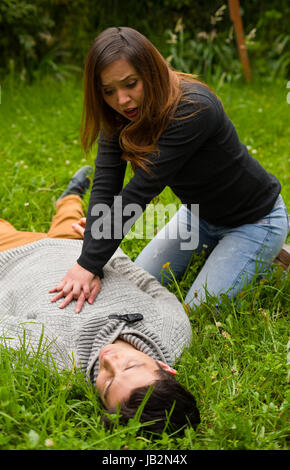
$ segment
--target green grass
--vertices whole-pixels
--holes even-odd
[[[144,434],[135,420],[123,427],[116,425],[111,432],[105,430],[100,420],[104,410],[94,388],[88,386],[80,371],[60,373],[46,365],[45,357],[28,358],[25,348],[16,352],[0,347],[0,449],[131,449],[155,450],[170,449],[287,449],[287,415],[289,411],[287,397],[287,316],[289,308],[289,278],[278,268],[263,281],[244,290],[237,303],[224,299],[218,316],[214,309],[215,299],[208,299],[208,303],[190,314],[193,333],[193,343],[176,365],[179,380],[195,394],[203,421],[196,431],[188,428],[180,438],[166,433],[157,439]],[[81,165],[94,163],[94,151],[87,158],[81,153],[79,142],[79,128],[82,104],[82,86],[72,81],[60,84],[47,80],[29,87],[8,81],[2,88],[0,109],[1,157],[0,189],[1,193],[1,217],[10,221],[18,230],[47,231],[54,212],[54,202],[62,192],[71,176]],[[290,206],[288,142],[289,128],[286,81],[273,84],[225,85],[217,91],[243,142],[250,147],[254,157],[269,171],[275,174],[282,182],[282,194],[289,210]],[[203,259],[195,258],[189,270],[187,278],[178,284],[183,297],[202,263]],[[125,252],[134,259],[147,241],[129,239],[121,244]],[[168,187],[159,197],[165,204],[176,201]],[[169,288],[178,295],[176,285]],[[88,203],[88,194],[84,201],[85,209]]]

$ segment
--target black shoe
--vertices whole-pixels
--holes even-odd
[[[93,168],[87,165],[79,169],[73,176],[71,180],[66,189],[58,199],[57,201],[58,201],[71,194],[78,195],[82,198],[90,185],[90,180],[88,176],[93,173]]]

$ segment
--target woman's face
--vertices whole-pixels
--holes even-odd
[[[103,98],[108,105],[120,114],[130,120],[134,120],[138,116],[144,97],[143,81],[134,68],[126,59],[119,59],[104,68],[100,75]]]

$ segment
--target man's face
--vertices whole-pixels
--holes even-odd
[[[147,355],[139,351],[129,344],[118,340],[114,343],[105,345],[100,352],[99,357],[99,373],[96,381],[96,385],[104,405],[108,408],[113,408],[123,401],[127,399],[135,388],[144,386],[148,386],[157,380],[156,371],[159,370],[155,360]],[[162,368],[174,374],[176,371],[160,361],[158,361]]]

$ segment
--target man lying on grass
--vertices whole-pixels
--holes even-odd
[[[37,351],[40,344],[49,351],[58,369],[71,368],[74,360],[91,382],[96,385],[103,403],[110,412],[115,413],[118,407],[122,416],[121,423],[134,416],[149,389],[150,396],[140,418],[140,422],[157,421],[145,428],[157,433],[162,432],[170,414],[171,429],[178,430],[188,424],[194,427],[201,421],[194,397],[175,380],[176,371],[171,367],[191,341],[191,328],[187,316],[178,300],[152,276],[136,265],[119,248],[106,266],[101,290],[93,305],[87,302],[80,313],[76,313],[76,300],[60,311],[56,302],[51,302],[50,287],[56,277],[61,277],[71,266],[72,260],[77,259],[81,251],[85,220],[82,208],[81,199],[89,185],[90,167],[84,167],[76,173],[65,191],[57,202],[57,211],[48,233],[24,232],[17,231],[9,222],[0,219],[0,284],[0,333],[7,347],[18,348],[22,346],[25,330],[25,341],[31,351]]]

